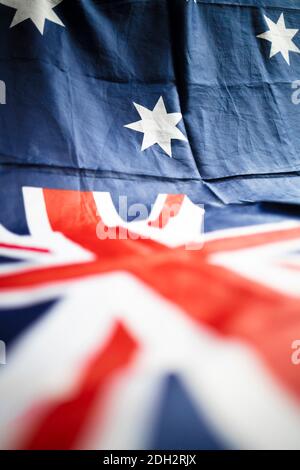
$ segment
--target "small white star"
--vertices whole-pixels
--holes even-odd
[[[290,65],[289,51],[293,52],[300,53],[300,50],[292,40],[297,33],[298,33],[299,29],[286,28],[285,23],[284,15],[282,12],[276,24],[271,19],[264,15],[266,21],[269,28],[269,31],[266,32],[257,36],[258,38],[267,40],[272,43],[270,54],[270,58],[274,56],[278,53],[281,53],[287,63]]]
[[[123,126],[144,134],[142,146],[142,151],[143,151],[156,144],[157,144],[166,152],[168,156],[172,158],[171,140],[175,139],[183,141],[187,141],[186,137],[183,134],[176,126],[182,119],[182,113],[167,113],[163,98],[164,97],[160,97],[153,111],[135,103],[133,103],[142,120]]]
[[[64,0],[0,0],[0,3],[6,6],[13,8],[17,10],[10,26],[11,28],[24,21],[30,18],[43,36],[43,32],[44,34],[45,21],[48,20],[61,26],[65,26],[57,15],[53,10],[57,5]]]

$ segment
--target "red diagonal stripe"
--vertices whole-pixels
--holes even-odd
[[[103,260],[127,256],[138,253],[144,256],[154,249],[159,250],[161,246],[148,240],[136,239],[130,239],[130,232],[128,232],[128,239],[118,239],[119,227],[115,227],[116,239],[110,239],[100,240],[97,235],[97,229],[101,224],[102,232],[112,230],[105,226],[98,212],[92,192],[87,192],[64,190],[50,190],[44,189],[44,194],[48,217],[53,230],[63,233],[66,237],[81,246],[94,253]]]
[[[26,450],[32,450],[36,449],[49,450],[55,449],[62,450],[66,450],[74,448],[78,439],[83,432],[90,416],[95,402],[97,399],[97,408],[113,376],[129,365],[133,358],[138,346],[137,342],[131,336],[120,322],[116,327],[111,338],[105,347],[100,350],[90,362],[80,382],[72,394],[64,400],[51,403],[48,404],[43,416],[31,435],[21,447]]]
[[[0,248],[10,249],[26,251],[41,253],[50,253],[50,250],[45,248],[32,247],[28,246],[24,246],[6,243],[0,243]]]

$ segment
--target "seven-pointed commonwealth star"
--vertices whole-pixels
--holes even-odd
[[[163,99],[161,96],[153,110],[153,111],[135,103],[134,105],[142,120],[127,125],[124,127],[143,133],[144,135],[142,147],[142,152],[153,145],[157,144],[172,158],[171,140],[176,139],[184,141],[188,141],[183,134],[176,126],[182,119],[182,113],[167,113]]]
[[[22,22],[30,18],[43,36],[44,31],[45,21],[48,20],[62,26],[65,26],[57,15],[53,10],[57,5],[64,0],[0,0],[0,3],[13,8],[17,10],[14,17],[10,27],[13,27]]]
[[[297,33],[298,33],[299,29],[286,28],[285,23],[284,14],[282,13],[279,18],[277,23],[274,23],[271,19],[264,15],[266,21],[269,28],[269,31],[259,35],[256,37],[270,41],[272,44],[270,54],[270,58],[277,54],[277,53],[281,53],[285,60],[290,66],[289,54],[290,50],[292,52],[300,53],[300,50],[292,40]]]

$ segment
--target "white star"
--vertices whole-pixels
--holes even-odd
[[[43,32],[44,34],[45,21],[48,20],[61,26],[65,26],[57,15],[53,10],[57,5],[64,0],[0,0],[0,3],[17,10],[10,26],[11,28],[24,21],[30,18],[43,36]]]
[[[284,15],[282,12],[276,24],[271,19],[264,15],[266,21],[269,28],[269,31],[259,35],[256,37],[270,41],[272,44],[270,54],[270,58],[277,54],[277,53],[281,53],[285,60],[290,66],[289,51],[300,53],[300,50],[292,40],[297,33],[298,33],[299,29],[286,28],[285,23]]]
[[[164,97],[160,97],[153,111],[135,103],[134,104],[142,120],[123,126],[144,134],[142,148],[142,152],[153,145],[157,144],[166,152],[168,156],[172,158],[171,140],[175,139],[183,141],[187,141],[186,137],[183,134],[176,126],[182,119],[182,113],[167,113],[163,98]]]

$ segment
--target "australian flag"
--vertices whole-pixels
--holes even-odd
[[[92,449],[153,450],[300,449],[300,5],[298,0],[0,0],[0,449]]]

